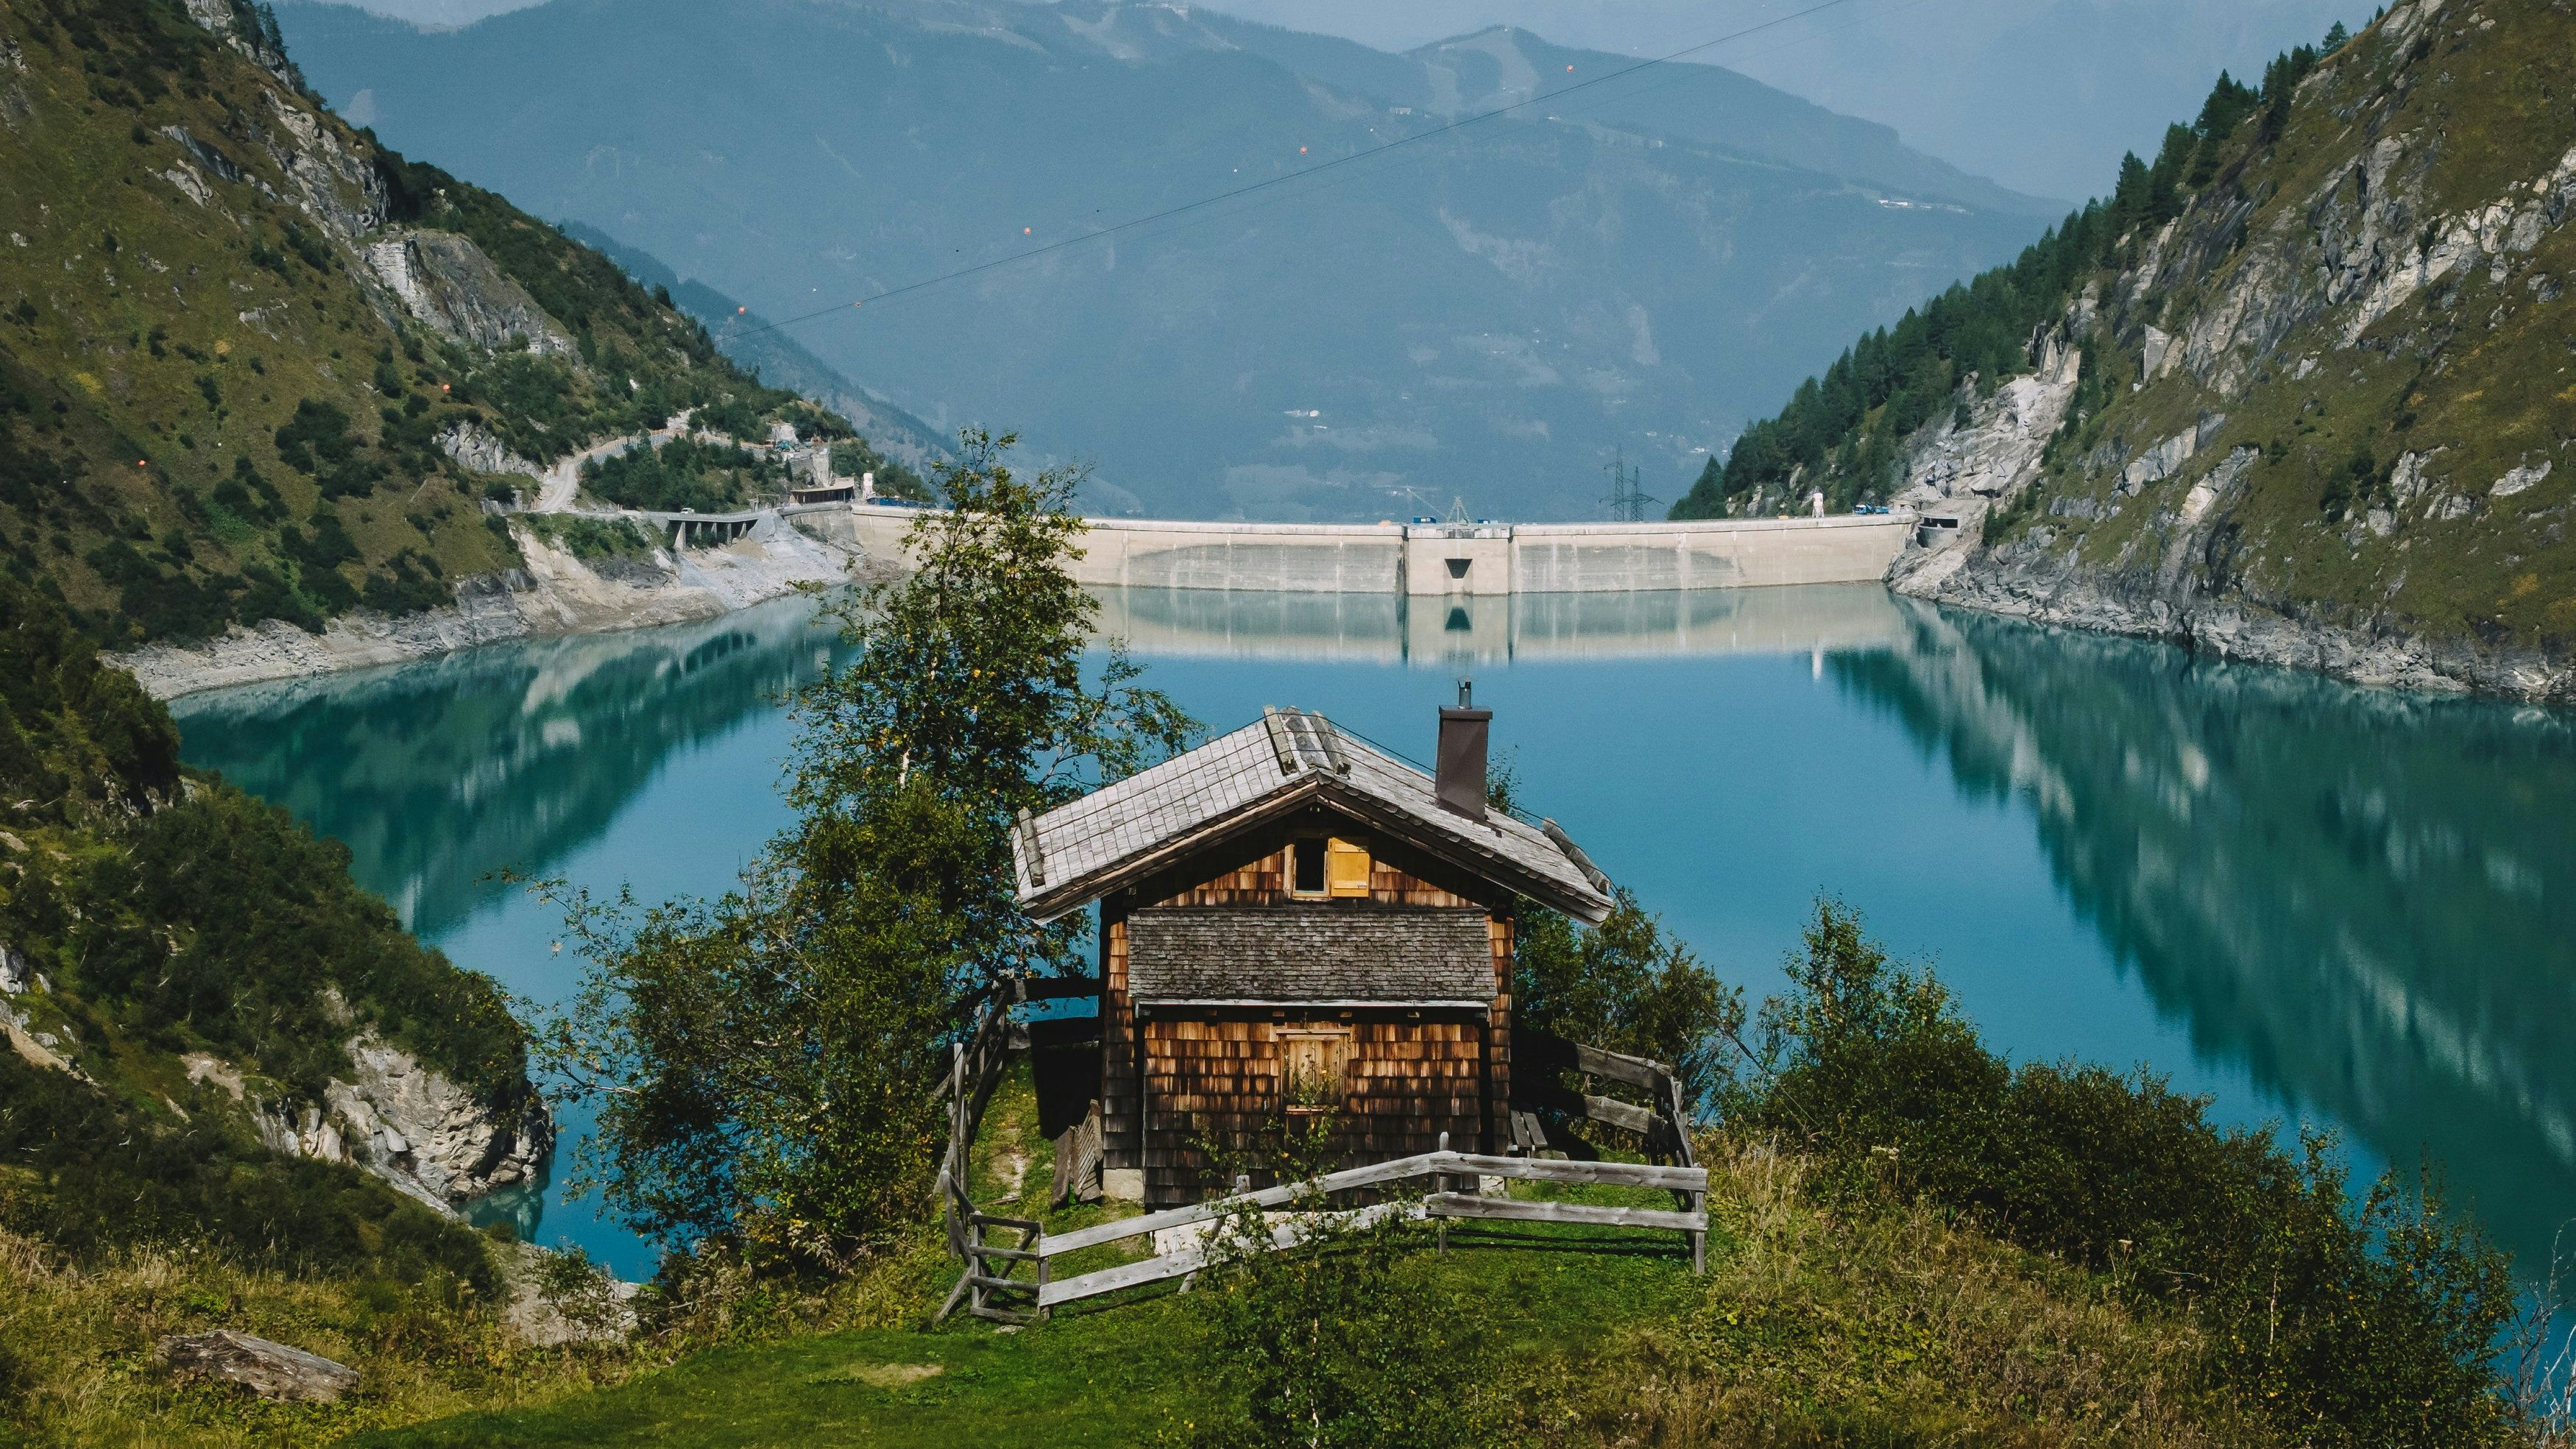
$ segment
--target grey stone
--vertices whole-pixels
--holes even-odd
[[[229,1329],[205,1333],[169,1336],[160,1342],[160,1354],[174,1372],[233,1384],[265,1399],[332,1404],[356,1388],[360,1377],[357,1370],[294,1347]]]

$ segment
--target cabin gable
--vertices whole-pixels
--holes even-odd
[[[1125,910],[1149,906],[1282,905],[1318,900],[1364,900],[1378,905],[1454,909],[1474,906],[1508,916],[1516,899],[1510,891],[1400,840],[1390,838],[1348,813],[1318,804],[1284,818],[1257,824],[1230,838],[1218,840],[1116,895]],[[1366,862],[1364,895],[1341,890],[1328,861],[1322,892],[1301,891],[1295,874],[1300,845],[1329,847],[1336,841],[1354,849]]]

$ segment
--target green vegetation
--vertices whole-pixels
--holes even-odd
[[[1698,1140],[1712,1183],[1709,1272],[1697,1279],[1670,1235],[1546,1226],[1451,1226],[1446,1255],[1402,1219],[1325,1230],[1309,1250],[1242,1252],[1238,1223],[1192,1293],[1143,1292],[1005,1335],[974,1321],[927,1322],[940,1282],[918,1280],[908,1312],[868,1330],[721,1349],[626,1386],[523,1410],[477,1413],[363,1441],[375,1445],[618,1443],[790,1444],[835,1429],[889,1445],[1490,1443],[1539,1446],[1992,1443],[2039,1446],[2566,1444],[2569,1425],[2497,1380],[2490,1254],[2430,1208],[2376,1225],[2265,1138],[2219,1132],[2155,1085],[2075,1068],[2004,1068],[1980,1048],[1928,974],[1891,967],[1845,911],[1825,906],[1788,994],[1765,1006],[1767,1060],[1723,1096],[1728,1114]],[[1098,1220],[1096,1207],[1039,1212],[1030,1196],[1053,1170],[1024,1069],[996,1097],[971,1173],[977,1201],[1062,1232]],[[2233,1261],[2208,1246],[2251,1230],[2295,1249]],[[1546,1191],[1588,1201],[1665,1206],[1659,1194],[1590,1188]],[[2270,1338],[2248,1338],[2236,1309],[2274,1293]],[[2268,1190],[2283,1222],[2252,1224],[2232,1206]],[[1272,1149],[1293,1167],[1299,1142],[1284,1126]],[[2339,1264],[2341,1277],[2306,1280],[2299,1270]],[[2192,1221],[2195,1192],[2214,1221]]]
[[[1597,927],[1582,927],[1557,912],[1524,906],[1515,943],[1514,1002],[1516,1022],[1563,1038],[1672,1065],[1688,1101],[1705,1104],[1723,1081],[1745,1016],[1740,992],[1723,984],[1684,945],[1664,935],[1658,919],[1646,913],[1625,888],[1617,889],[1612,914]]]
[[[520,519],[520,525],[531,534],[571,553],[575,558],[589,563],[613,558],[636,559],[650,557],[658,541],[632,520],[573,514],[529,514]]]
[[[723,512],[784,491],[787,480],[783,466],[738,447],[679,438],[657,447],[641,446],[582,465],[581,487],[593,497],[629,508],[657,511]]]
[[[0,356],[0,569],[59,600],[81,631],[111,647],[209,638],[231,624],[283,619],[311,631],[352,608],[399,614],[452,602],[457,581],[515,563],[508,532],[483,518],[480,501],[501,483],[454,463],[443,441],[471,428],[521,457],[544,463],[695,407],[752,437],[785,420],[807,437],[856,441],[838,416],[743,373],[716,351],[704,328],[647,294],[604,258],[483,191],[387,151],[319,109],[283,56],[272,19],[247,2],[229,12],[239,46],[197,24],[179,0],[5,0],[0,25],[14,61],[3,92],[13,139],[0,164]],[[406,236],[486,313],[521,318],[511,338],[469,340],[405,313],[385,290],[367,248]]]
[[[2205,1121],[2206,1099],[2174,1095],[2160,1079],[2077,1065],[2009,1065],[1985,1049],[1935,977],[1892,965],[1846,909],[1826,901],[1789,966],[1793,991],[1765,1005],[1758,1083],[1730,1095],[1728,1121],[1811,1152],[1825,1195],[1895,1191],[1957,1212],[2034,1251],[2097,1277],[2106,1291],[2143,1308],[2187,1312],[2203,1325],[2205,1377],[2310,1444],[2438,1446],[2512,1442],[2515,1409],[2498,1391],[2500,1337],[2516,1311],[2506,1257],[2444,1203],[2437,1184],[2387,1175],[2356,1209],[2326,1141],[2309,1137],[2295,1156],[2267,1133],[2222,1130]]]
[[[1016,812],[1072,798],[1084,766],[1115,779],[1182,741],[1192,726],[1164,696],[1135,686],[1136,669],[1114,652],[1095,682],[1083,673],[1094,604],[1065,569],[1081,524],[1069,511],[1073,474],[1016,475],[1003,460],[1012,439],[968,435],[960,462],[941,471],[953,511],[922,517],[908,543],[917,571],[835,607],[853,658],[801,691],[794,706],[800,731],[787,797],[798,817],[723,899],[650,905],[571,899],[571,925],[596,970],[549,1035],[551,1061],[600,1107],[588,1172],[640,1232],[792,1273],[841,1271],[916,1226],[945,1127],[934,1091],[948,1060],[942,1040],[961,992],[995,978],[1071,967],[1080,923],[1037,928],[1015,906],[1008,833]]]
[[[2172,127],[2154,163],[2126,159],[2113,197],[2074,214],[2011,266],[1984,275],[1858,345],[1706,469],[1675,517],[1776,512],[1820,488],[1834,507],[1887,498],[1920,448],[2055,345],[2080,354],[2081,376],[2035,482],[1995,505],[1967,577],[2023,569],[2104,592],[2186,628],[2201,604],[2382,638],[2423,637],[2441,658],[2564,657],[2576,646],[2576,547],[2564,525],[2576,481],[2563,456],[2572,387],[2562,282],[2576,262],[2560,167],[2576,134],[2553,97],[2576,85],[2569,16],[2541,0],[2507,0],[2472,12],[2402,5],[2366,29],[2276,58],[2257,89],[2222,76],[2193,125]],[[2187,437],[2190,458],[2133,477],[2140,455]]]
[[[1755,423],[1740,435],[1723,464],[1714,454],[1670,516],[1685,519],[1778,511],[1804,504],[1791,490],[1821,489],[1831,511],[1888,498],[1897,484],[1904,441],[1928,423],[1950,414],[1963,386],[1989,397],[2002,382],[2036,367],[2035,337],[2058,320],[2079,291],[2137,262],[2150,230],[2171,220],[2247,147],[2241,123],[2256,110],[2284,117],[2298,85],[2320,59],[2318,51],[2302,45],[2272,62],[2259,94],[2222,73],[2194,126],[2170,126],[2154,165],[2124,155],[2113,195],[2071,213],[2011,263],[1954,286],[1898,322],[1863,337],[1818,378],[1803,381],[1779,416]]]
[[[490,981],[457,970],[404,935],[386,906],[349,883],[344,851],[219,781],[182,772],[170,717],[122,672],[104,667],[59,606],[13,578],[0,581],[0,934],[13,984],[0,998],[10,1037],[0,1068],[0,1423],[71,1439],[301,1437],[295,1418],[232,1406],[228,1393],[165,1387],[149,1368],[154,1332],[232,1325],[367,1356],[398,1379],[444,1362],[451,1383],[499,1336],[488,1311],[502,1284],[483,1240],[351,1166],[280,1155],[262,1144],[259,1117],[319,1105],[328,1078],[351,1075],[342,1042],[373,1031],[502,1107],[529,1093],[521,1034]],[[352,1414],[374,1413],[401,1396],[389,1388]],[[141,1389],[101,1393],[143,1373]],[[221,1070],[190,1071],[192,1053]]]
[[[831,450],[835,477],[857,479],[867,474],[874,474],[876,492],[880,495],[932,504],[938,499],[930,484],[899,461],[886,457],[862,438],[835,444]]]
[[[1296,1252],[1276,1252],[1269,1214],[1241,1208],[1218,1222],[1192,1309],[1204,1336],[1198,1365],[1183,1374],[1217,1391],[1195,1402],[1183,1437],[1209,1449],[1290,1444],[1360,1448],[1389,1444],[1436,1446],[1484,1442],[1496,1426],[1497,1406],[1477,1369],[1495,1351],[1469,1297],[1453,1283],[1435,1283],[1408,1269],[1429,1243],[1426,1227],[1399,1214],[1317,1219]],[[1328,1116],[1280,1124],[1259,1160],[1241,1163],[1274,1182],[1306,1181],[1336,1167],[1336,1128]],[[1323,1214],[1335,1205],[1314,1194],[1290,1211]]]

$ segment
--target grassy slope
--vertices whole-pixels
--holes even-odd
[[[350,1070],[340,1044],[360,1028],[378,1030],[497,1103],[528,1093],[522,1036],[489,980],[459,971],[403,934],[388,908],[347,880],[344,852],[221,782],[182,776],[169,717],[123,673],[103,666],[54,604],[12,579],[0,580],[0,933],[27,977],[0,1005],[16,1027],[0,1055],[0,1440],[17,1430],[78,1442],[271,1442],[487,1398],[486,1372],[526,1358],[497,1331],[487,1307],[501,1286],[481,1239],[351,1166],[282,1157],[261,1145],[252,1106],[189,1074],[182,1055],[209,1052],[239,1071],[254,1098],[297,1110]],[[253,1409],[226,1392],[171,1383],[153,1358],[160,1334],[222,1327],[273,1336],[361,1365],[371,1377],[359,1400],[338,1411]]]
[[[65,599],[84,628],[110,644],[206,636],[230,621],[285,616],[309,627],[363,602],[395,613],[446,601],[456,580],[515,563],[514,545],[477,507],[496,480],[469,475],[434,446],[439,432],[470,419],[538,463],[695,404],[749,427],[770,416],[846,434],[837,418],[751,380],[715,351],[702,328],[644,292],[604,259],[479,190],[385,152],[243,52],[192,23],[176,0],[0,0],[0,557],[9,571]],[[542,306],[577,346],[575,357],[486,352],[442,337],[413,319],[367,271],[361,252],[388,221],[463,233]],[[278,436],[308,402],[344,417],[309,452]],[[238,181],[164,132],[178,126],[241,173]],[[201,206],[168,177],[192,169],[211,193]],[[346,438],[350,463],[334,464],[326,444]]]
[[[2575,300],[2542,303],[2530,280],[2576,273],[2576,228],[2561,224],[2498,286],[2482,264],[2461,268],[2371,327],[2357,348],[2340,347],[2344,308],[2286,337],[2243,392],[2228,398],[2180,369],[2134,393],[2139,357],[2105,346],[2112,401],[2083,437],[2127,436],[2136,450],[2190,426],[2202,412],[2225,412],[2229,423],[2192,466],[2080,536],[2081,559],[2107,572],[2151,563],[2184,493],[2234,446],[2267,448],[2238,501],[2226,508],[2228,565],[2217,582],[2274,607],[2355,623],[2382,621],[2412,631],[2541,646],[2561,655],[2576,645],[2576,547],[2564,525],[2576,488],[2576,460],[2557,450],[2576,430]],[[2500,0],[2441,12],[2414,48],[2387,44],[2377,26],[2359,36],[2312,79],[2278,145],[2252,158],[2233,192],[2268,198],[2246,227],[2250,236],[2301,224],[2301,214],[2333,175],[2381,136],[2401,138],[2412,151],[2439,136],[2421,213],[2454,218],[2531,187],[2576,140],[2564,98],[2576,83],[2576,18],[2543,0]],[[2424,519],[2418,506],[2384,537],[2363,526],[2368,505],[2386,499],[2386,472],[2406,452],[2434,455],[2425,471],[2480,504],[2464,519]],[[2250,248],[2139,310],[2175,332],[2217,298],[2254,259]],[[2485,503],[2488,487],[2511,468],[2556,456],[2552,477],[2522,494]],[[2070,448],[2046,484],[2052,495],[2106,497],[2113,479],[2084,477]],[[2320,506],[2357,453],[2371,460],[2345,517]],[[2231,193],[2217,192],[2183,218],[2182,228],[2206,227]],[[2304,382],[2294,376],[2301,358],[2317,362]]]
[[[1715,1159],[1711,1274],[1695,1282],[1672,1234],[1458,1225],[1448,1257],[1416,1259],[1409,1276],[1426,1302],[1462,1301],[1485,1328],[1491,1400],[1461,1410],[1490,1418],[1490,1442],[1700,1444],[2007,1442],[2018,1444],[2266,1444],[2264,1433],[2191,1383],[2197,1340],[2187,1325],[2132,1316],[2093,1283],[1914,1208],[1836,1217],[1803,1200],[1799,1164],[1761,1150],[1726,1150]],[[891,1446],[1113,1445],[1153,1442],[1230,1408],[1229,1375],[1204,1359],[1189,1298],[1150,1288],[1009,1334],[977,1321],[927,1322],[943,1282],[924,1283],[895,1320],[851,1331],[715,1349],[619,1386],[361,1436],[363,1446],[567,1444],[802,1445],[818,1436]],[[1024,1075],[995,1098],[976,1167],[976,1198],[1013,1215],[1051,1179],[1051,1158]],[[1077,1208],[1045,1217],[1057,1232],[1100,1219],[1101,1208]],[[1653,1206],[1656,1195],[1584,1189],[1583,1195]],[[1102,1247],[1066,1271],[1106,1266],[1118,1250]]]

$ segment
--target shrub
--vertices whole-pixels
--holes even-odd
[[[2011,1067],[1986,1049],[1932,973],[1893,965],[1845,906],[1821,901],[1801,955],[1787,961],[1791,992],[1764,1005],[1761,1079],[1727,1092],[1727,1112],[1740,1126],[1797,1140],[1820,1159],[1827,1193],[1865,1194],[1884,1182],[1980,1218],[2013,1241],[2107,1273],[2124,1294],[2197,1311],[2212,1341],[2212,1372],[2280,1423],[2319,1444],[2456,1445],[2499,1440],[2507,1413],[2495,1390],[2497,1335],[2513,1314],[2506,1258],[2446,1204],[2436,1181],[2388,1174],[2356,1207],[2326,1138],[2308,1135],[2294,1155],[2269,1133],[2223,1129],[2207,1121],[2208,1099],[2174,1094],[2161,1079],[2069,1064]]]
[[[626,507],[646,510],[716,512],[738,507],[756,492],[783,482],[783,471],[744,449],[680,437],[658,447],[642,446],[582,465],[582,487],[594,497]]]
[[[1184,1441],[1211,1449],[1285,1445],[1361,1449],[1382,1445],[1435,1446],[1476,1442],[1475,1390],[1480,1356],[1470,1317],[1414,1270],[1426,1231],[1391,1202],[1373,1213],[1334,1214],[1319,1197],[1293,1202],[1284,1214],[1302,1236],[1294,1247],[1274,1248],[1274,1217],[1253,1209],[1236,1210],[1218,1223],[1191,1305],[1204,1333],[1208,1419],[1184,1425]],[[1309,1179],[1332,1166],[1336,1131],[1328,1116],[1277,1129],[1262,1160],[1232,1165],[1260,1168],[1286,1182]]]
[[[533,514],[524,517],[521,524],[534,534],[570,552],[577,559],[587,562],[613,557],[650,557],[656,542],[632,521],[623,519],[604,519],[572,514]]]
[[[1708,1102],[1726,1077],[1727,1055],[1737,1050],[1728,1038],[1740,1030],[1744,1017],[1740,991],[1722,984],[1684,945],[1662,933],[1659,919],[1646,913],[1626,889],[1618,889],[1612,914],[1596,927],[1583,927],[1556,911],[1524,906],[1513,949],[1515,1022],[1572,1041],[1672,1064],[1690,1104]]]

